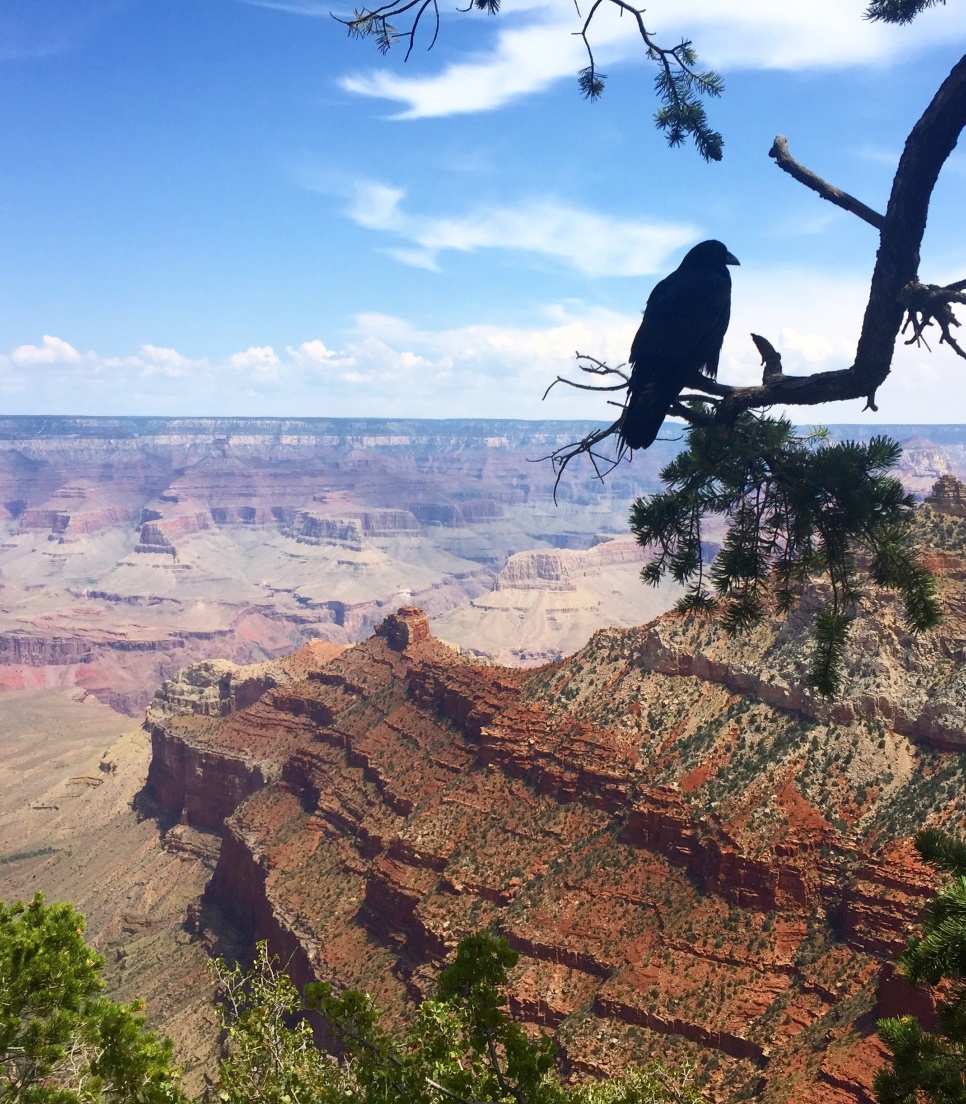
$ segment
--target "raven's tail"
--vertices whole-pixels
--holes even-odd
[[[631,393],[620,420],[618,431],[620,442],[619,450],[622,454],[627,449],[646,449],[655,441],[670,407],[677,395],[676,390],[658,386],[652,383],[638,391]]]

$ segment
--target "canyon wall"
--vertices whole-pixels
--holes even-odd
[[[709,619],[667,615],[641,630],[600,630],[575,657],[533,671],[476,664],[432,636],[424,611],[409,606],[386,618],[372,638],[265,691],[245,709],[157,714],[148,793],[184,824],[221,837],[220,854],[205,897],[248,938],[267,938],[300,982],[313,977],[363,987],[395,1015],[404,1016],[464,933],[489,925],[504,934],[522,957],[512,976],[510,1006],[522,1022],[554,1031],[567,1069],[602,1074],[651,1058],[695,1064],[703,1087],[715,1099],[872,1104],[871,1077],[884,1058],[873,1023],[911,1000],[892,967],[937,883],[907,842],[923,823],[958,828],[966,815],[958,683],[966,637],[964,527],[926,510],[936,551],[947,557],[941,584],[948,617],[940,631],[910,639],[888,594],[870,593],[851,636],[845,697],[831,706],[803,690],[809,647],[804,616],[818,596],[805,596],[803,611],[732,641]],[[238,800],[220,828],[212,818]]]

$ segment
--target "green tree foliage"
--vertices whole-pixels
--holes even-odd
[[[46,904],[39,893],[29,904],[0,905],[0,1103],[5,1104],[123,1104],[182,1104],[185,1099],[178,1086],[170,1042],[145,1029],[139,1005],[119,1005],[100,996],[104,984],[99,976],[104,960],[84,942],[84,918],[68,904]]]
[[[686,430],[687,447],[660,473],[667,490],[633,503],[630,525],[641,545],[658,553],[642,570],[644,581],[655,586],[667,575],[687,588],[677,608],[689,611],[723,607],[723,626],[734,634],[759,623],[772,601],[779,612],[789,611],[805,583],[821,577],[829,583],[830,599],[817,618],[811,677],[819,692],[830,696],[838,690],[846,635],[860,595],[860,580],[865,572],[877,584],[896,589],[903,599],[908,626],[916,632],[936,625],[940,617],[933,578],[917,562],[912,529],[914,503],[891,473],[901,453],[897,442],[880,435],[865,443],[828,444],[822,432],[799,437],[787,419],[742,413],[732,424],[715,424],[710,411],[694,403],[692,413],[702,421]],[[722,547],[709,567],[704,561],[701,526],[712,515],[730,521]]]
[[[228,1055],[220,1065],[220,1099],[227,1104],[313,1104],[340,1099],[341,1073],[334,1061],[316,1046],[311,1026],[302,1014],[303,1006],[299,991],[268,953],[264,941],[257,945],[255,962],[250,972],[217,958],[212,968],[221,990],[222,1006],[220,1012]]]
[[[261,942],[251,971],[217,960],[212,969],[220,984],[227,1056],[220,1065],[219,1099],[225,1104],[531,1104],[701,1104],[688,1072],[674,1079],[657,1065],[630,1071],[623,1077],[577,1087],[563,1086],[555,1069],[553,1044],[544,1036],[533,1043],[506,1013],[506,973],[518,960],[504,939],[480,932],[461,941],[454,963],[441,973],[435,998],[421,1002],[413,1023],[403,1031],[387,1030],[369,997],[354,989],[336,993],[327,983],[307,986],[305,1001]],[[0,1104],[188,1104],[172,1060],[172,1043],[146,1030],[139,1005],[119,1005],[102,997],[102,958],[84,942],[84,918],[68,904],[47,905],[39,894],[28,904],[0,905]],[[315,1012],[343,1057],[336,1059],[318,1048],[307,1010]]]
[[[673,1079],[657,1066],[631,1071],[621,1078],[578,1087],[563,1086],[555,1069],[553,1044],[545,1037],[532,1042],[507,1014],[504,990],[508,971],[518,958],[503,939],[484,932],[469,936],[460,943],[454,963],[441,972],[435,996],[422,1002],[411,1025],[399,1032],[386,1029],[370,998],[357,990],[336,991],[327,983],[313,983],[306,987],[305,1007],[317,1014],[342,1056],[338,1061],[315,1049],[299,995],[260,943],[254,969],[247,975],[221,961],[215,966],[225,992],[224,1022],[230,1055],[221,1067],[221,1099],[227,1104],[351,1104],[662,1104],[697,1104],[702,1098],[685,1077]]]
[[[911,939],[900,961],[901,971],[913,985],[943,985],[937,1005],[938,1032],[927,1032],[913,1015],[879,1021],[878,1032],[892,1053],[892,1065],[878,1072],[874,1083],[879,1104],[966,1104],[966,844],[940,831],[926,830],[914,837],[917,849],[930,864],[954,878],[928,905],[922,935]]]

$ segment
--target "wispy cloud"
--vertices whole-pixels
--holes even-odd
[[[42,7],[31,0],[6,0],[0,7],[0,62],[16,60],[45,60],[70,51],[87,38],[102,21],[120,13],[124,7],[124,0],[86,0],[85,4],[73,0],[48,0]]]
[[[332,5],[321,0],[239,0],[241,2],[251,6],[281,11],[298,15],[314,17],[331,16],[332,12]]]
[[[953,6],[924,13],[911,27],[900,28],[870,23],[862,17],[867,0],[814,0],[806,5],[797,0],[731,0],[727,5],[718,0],[663,0],[648,6],[648,24],[659,40],[674,44],[684,36],[693,40],[704,61],[727,70],[832,68],[884,64],[931,44],[966,39],[966,10]],[[399,104],[396,118],[413,119],[491,110],[523,96],[542,91],[560,79],[573,79],[587,60],[580,38],[573,36],[581,21],[565,4],[548,0],[519,7],[508,2],[492,39],[481,32],[482,45],[461,60],[448,60],[440,71],[430,76],[412,76],[379,68],[347,76],[339,82],[346,91]],[[603,68],[633,58],[645,66],[642,44],[632,19],[620,19],[605,6],[591,28],[596,58]]]
[[[464,213],[447,216],[412,214],[404,208],[405,191],[381,183],[364,181],[356,183],[347,214],[360,226],[397,236],[409,243],[402,247],[388,247],[386,251],[404,264],[436,270],[440,256],[448,252],[470,253],[485,249],[512,250],[554,259],[589,276],[637,276],[661,270],[670,255],[699,236],[698,228],[690,224],[641,219],[622,219],[545,197],[512,205],[480,206]]]

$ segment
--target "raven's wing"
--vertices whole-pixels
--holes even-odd
[[[674,272],[656,285],[648,299],[641,325],[633,341],[629,359],[633,367],[631,389],[644,385],[656,374],[670,374],[681,380],[681,388],[697,370],[715,378],[722,342],[730,320],[731,280],[726,268]]]

